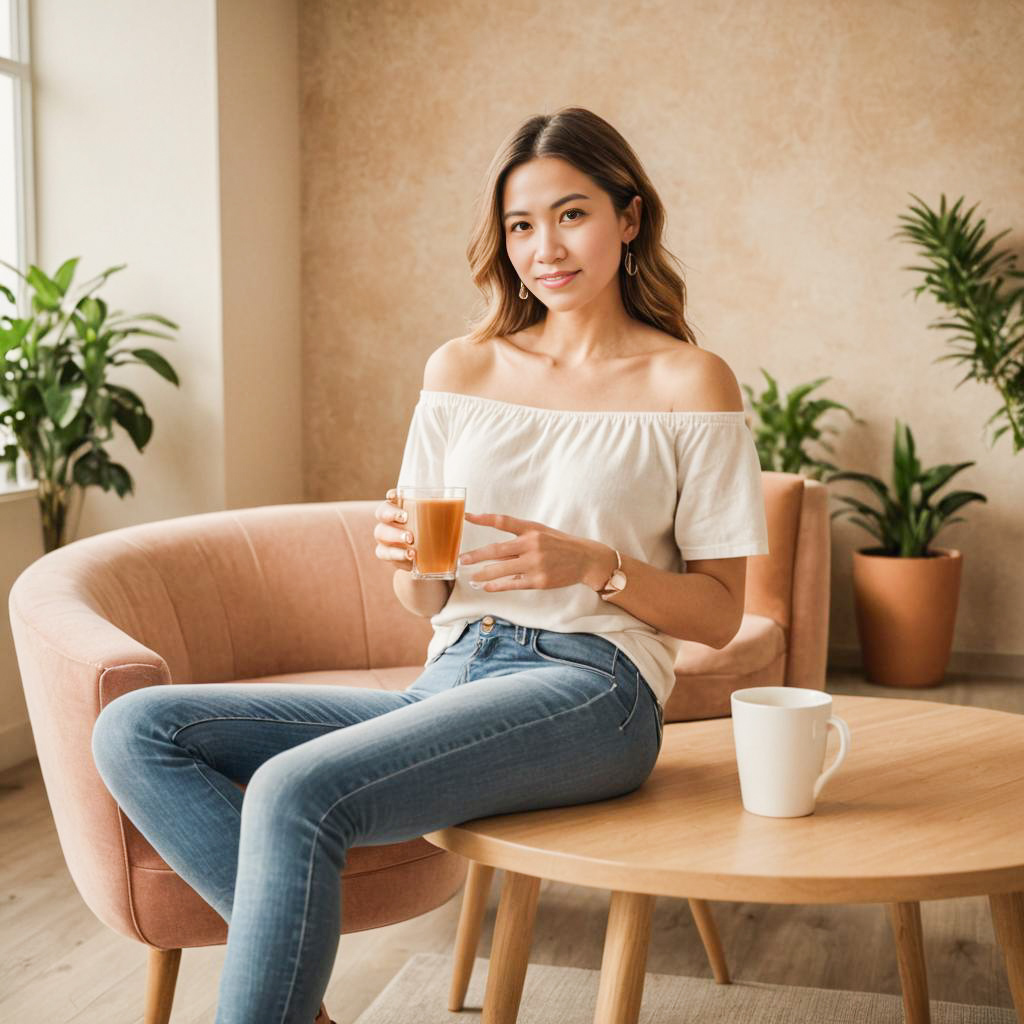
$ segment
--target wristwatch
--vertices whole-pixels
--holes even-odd
[[[605,600],[612,596],[621,592],[627,586],[627,576],[622,570],[621,555],[617,549],[614,548],[617,560],[617,567],[612,573],[608,580],[601,589],[597,591],[598,596]]]

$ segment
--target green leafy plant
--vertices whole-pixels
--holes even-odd
[[[853,522],[867,530],[878,542],[878,548],[865,549],[866,553],[898,557],[934,557],[929,547],[940,530],[950,524],[966,521],[961,517],[949,518],[956,510],[973,501],[988,502],[984,495],[971,491],[953,491],[933,505],[934,495],[956,474],[976,463],[943,464],[924,470],[915,453],[915,446],[911,429],[896,419],[893,445],[892,492],[881,480],[867,473],[844,471],[830,474],[826,482],[845,480],[858,481],[871,489],[879,500],[880,508],[875,508],[852,497],[835,496],[850,507],[834,511],[831,516],[849,515]]]
[[[142,363],[178,387],[178,376],[162,355],[150,348],[134,348],[124,342],[135,334],[174,340],[174,336],[138,325],[145,320],[176,330],[178,325],[154,312],[127,317],[119,310],[109,311],[107,303],[95,294],[111,275],[127,265],[112,266],[81,287],[77,298],[68,295],[79,259],[64,262],[51,278],[33,264],[26,274],[6,263],[31,291],[30,309],[19,317],[15,295],[1,284],[0,293],[13,308],[0,316],[0,428],[10,439],[0,450],[0,463],[8,463],[8,476],[13,479],[19,451],[25,454],[38,485],[45,551],[50,551],[64,543],[67,512],[73,488],[97,486],[122,496],[135,491],[127,468],[111,460],[103,445],[113,437],[114,423],[123,428],[141,453],[152,436],[153,424],[136,392],[106,380],[109,368],[127,363]]]
[[[914,289],[915,299],[926,290],[953,316],[930,323],[929,328],[956,332],[950,342],[959,350],[937,359],[968,363],[969,369],[956,388],[970,378],[995,386],[1004,403],[985,423],[986,428],[999,418],[1007,421],[993,433],[992,444],[1006,431],[1012,430],[1014,454],[1024,447],[1024,286],[1003,288],[1005,279],[1022,279],[1024,272],[1016,269],[1016,253],[1006,250],[993,251],[994,244],[1011,230],[1007,229],[983,242],[986,223],[983,217],[973,224],[971,219],[977,204],[965,213],[960,213],[963,196],[948,211],[944,193],[937,213],[911,192],[918,205],[910,207],[912,213],[899,216],[904,223],[895,236],[915,243],[929,265],[903,268],[923,273],[924,283]]]
[[[822,398],[806,401],[808,394],[831,378],[825,377],[797,386],[781,397],[777,381],[764,368],[760,369],[769,386],[758,396],[747,383],[742,386],[759,421],[753,427],[755,442],[762,470],[803,474],[814,479],[820,479],[824,473],[837,469],[835,465],[809,454],[803,447],[806,442],[815,441],[830,453],[834,449],[821,438],[823,433],[838,433],[837,428],[829,426],[817,427],[817,421],[827,410],[836,409],[844,411],[856,422],[861,422],[848,407],[832,400]]]

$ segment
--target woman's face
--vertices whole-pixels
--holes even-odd
[[[637,235],[641,198],[635,195],[624,216],[617,215],[609,195],[579,170],[560,158],[539,157],[517,167],[506,178],[502,200],[503,225],[507,254],[518,276],[543,304],[553,310],[567,311],[581,307],[612,286],[618,293],[618,270],[621,260],[621,245]],[[563,271],[576,271],[575,276],[558,287],[550,287],[539,280],[542,276]]]

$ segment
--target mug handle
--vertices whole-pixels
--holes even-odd
[[[849,750],[851,741],[849,728],[844,720],[835,716],[830,716],[827,721],[827,727],[832,727],[836,729],[839,735],[840,749],[832,765],[817,778],[813,790],[813,798],[817,799],[824,785],[842,764]]]

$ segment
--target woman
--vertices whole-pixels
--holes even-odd
[[[406,445],[398,483],[466,485],[473,512],[467,512],[458,580],[414,580],[410,573],[416,540],[392,489],[377,510],[376,557],[394,563],[394,592],[407,609],[432,618],[434,631],[424,671],[405,692],[341,687],[208,684],[146,689],[118,698],[99,715],[93,743],[97,764],[114,797],[167,862],[230,923],[217,1024],[311,1022],[330,978],[340,930],[340,875],[350,846],[396,842],[479,816],[612,798],[640,786],[653,768],[661,742],[664,703],[674,682],[673,660],[683,638],[721,648],[734,634],[742,617],[746,556],[768,553],[759,466],[735,378],[722,359],[698,348],[684,317],[685,288],[662,245],[663,207],[634,154],[614,128],[588,110],[570,108],[525,122],[500,149],[490,169],[468,255],[475,280],[490,302],[469,336],[445,343],[429,357]]]

